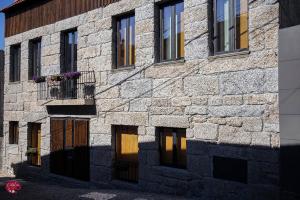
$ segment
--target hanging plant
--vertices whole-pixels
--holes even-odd
[[[46,77],[44,76],[36,77],[38,76],[34,76],[33,75],[32,80],[36,82],[34,83],[38,83],[45,82],[46,81]]]
[[[66,72],[68,73],[64,73],[63,75],[66,80],[73,79],[78,79],[81,75],[81,73],[79,72]]]
[[[35,148],[28,148],[26,152],[26,156],[33,155],[37,153],[37,149]]]

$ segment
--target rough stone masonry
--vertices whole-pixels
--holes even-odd
[[[155,64],[155,5],[161,0],[123,0],[104,7],[42,27],[37,28],[5,39],[4,133],[4,170],[13,173],[14,164],[26,161],[27,137],[27,122],[42,122],[42,139],[41,152],[44,157],[40,170],[45,174],[49,174],[50,132],[50,118],[45,105],[37,100],[37,84],[28,80],[28,43],[31,38],[42,37],[42,75],[60,74],[60,40],[61,31],[77,27],[78,33],[78,71],[94,70],[96,77],[96,101],[97,115],[85,116],[90,119],[90,173],[91,183],[104,183],[137,188],[143,190],[173,194],[198,196],[204,199],[253,199],[257,200],[278,199],[279,187],[279,154],[278,71],[278,28],[279,5],[273,1],[249,1],[249,52],[221,57],[209,55],[208,11],[207,0],[184,0],[185,61]],[[125,125],[138,126],[139,156],[139,182],[135,186],[115,181],[112,175],[114,151],[112,125]],[[112,47],[113,37],[112,17],[133,10],[135,11],[136,29],[136,63],[134,68],[119,70],[113,69],[112,58],[113,51]],[[157,127],[177,127],[186,129],[187,145],[187,169],[176,169],[160,166],[159,157],[159,147],[155,131]],[[248,180],[246,184],[213,178],[213,156],[243,159],[247,161]],[[9,83],[10,46],[21,42],[21,82]],[[15,145],[8,144],[9,121],[19,121],[19,144]],[[106,147],[100,150],[96,146]]]

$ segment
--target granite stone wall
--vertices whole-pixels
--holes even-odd
[[[209,56],[208,9],[207,0],[184,0],[185,59],[177,62],[156,63],[156,55],[157,37],[155,11],[159,0],[123,0],[102,8],[17,35],[6,38],[5,59],[4,135],[5,143],[4,159],[5,169],[12,173],[14,164],[26,162],[27,136],[27,122],[42,122],[42,153],[44,157],[41,170],[45,173],[49,172],[48,160],[50,151],[50,116],[43,102],[37,100],[37,84],[28,80],[28,43],[31,38],[42,37],[42,76],[60,73],[60,41],[61,31],[78,27],[78,70],[94,70],[96,78],[96,101],[97,115],[84,116],[90,118],[91,174],[91,183],[107,183],[122,187],[131,187],[149,191],[198,196],[209,199],[278,199],[279,175],[278,151],[279,147],[278,76],[278,3],[274,1],[249,1],[249,51],[240,53],[221,56]],[[114,142],[113,125],[123,125],[138,126],[139,154],[139,182],[135,185],[115,181],[113,176]],[[120,70],[113,67],[113,20],[115,15],[135,11],[136,29],[136,63],[134,67]],[[159,166],[159,149],[156,127],[171,127],[186,128],[187,135],[187,170]],[[222,156],[247,160],[248,179],[247,184],[217,179],[213,177],[213,156]],[[8,82],[10,45],[21,43],[22,60],[21,65],[21,82],[13,83]],[[18,145],[8,145],[8,122],[19,120],[20,139]]]
[[[4,95],[4,58],[4,51],[2,50],[0,50],[0,171],[2,168],[2,162],[3,154],[2,156],[3,150],[3,111],[4,101],[3,103]]]

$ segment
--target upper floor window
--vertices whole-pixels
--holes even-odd
[[[186,131],[185,129],[173,128],[159,128],[160,140],[160,161],[162,165],[163,165],[180,168],[186,168]]]
[[[180,59],[184,57],[184,14],[183,16],[184,8],[184,2],[175,2],[177,3],[168,4],[161,7],[160,12],[160,60],[163,61],[175,60]]]
[[[16,121],[10,121],[9,124],[9,144],[18,144],[19,136],[19,123]]]
[[[212,47],[215,54],[220,53],[232,52],[237,51],[248,49],[248,0],[212,0],[213,2],[213,35],[212,33],[213,39],[213,43]]]
[[[29,44],[29,68],[28,75],[29,80],[32,80],[33,76],[39,77],[40,75],[41,77],[41,39],[39,38],[40,39],[35,39],[30,41]]]
[[[131,66],[135,64],[135,16],[133,15],[128,15],[117,19],[116,24],[116,59],[116,67],[119,68],[129,66]]]
[[[10,51],[10,72],[9,76],[10,82],[15,82],[20,81],[20,72],[21,54],[21,46],[22,45],[19,44],[11,46]]]
[[[77,52],[78,38],[78,34],[77,30],[70,30],[72,31],[63,32],[62,35],[63,44],[62,47],[62,62],[61,71],[62,73],[67,72],[72,72],[77,71]]]

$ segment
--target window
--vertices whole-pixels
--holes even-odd
[[[72,72],[77,71],[77,47],[78,41],[77,43],[78,38],[78,34],[77,30],[70,30],[72,31],[63,32],[62,35],[63,44],[62,47],[62,66],[61,71],[62,73],[67,72]]]
[[[40,75],[41,77],[41,39],[39,38],[40,39],[35,39],[30,41],[29,44],[29,67],[28,76],[29,80],[32,80],[33,76],[39,77]]]
[[[21,53],[21,45],[19,44],[17,45],[11,46],[10,53],[11,54],[10,59],[10,82],[15,82],[20,81],[20,71]]]
[[[213,50],[212,52],[216,54],[221,53],[231,52],[243,50],[248,49],[248,0],[213,0],[213,16],[214,16],[212,21],[214,21],[213,27],[213,31],[212,40],[213,44],[211,46]]]
[[[162,165],[163,165],[180,168],[186,168],[186,130],[184,129],[172,128],[159,128],[160,140],[160,161]]]
[[[183,17],[184,5],[183,1],[178,3],[174,3],[165,5],[161,7],[160,12],[160,19],[161,17],[160,24],[160,60],[163,61],[175,60],[180,59],[184,57],[184,24]]]
[[[19,123],[15,121],[11,121],[10,123],[9,121],[9,144],[18,144],[19,134]]]
[[[247,161],[245,160],[233,158],[229,158],[214,156],[213,159],[213,177],[216,178],[226,180],[236,181],[238,182],[247,183]]]
[[[118,18],[116,24],[116,33],[117,31],[116,38],[116,67],[119,68],[124,67],[131,66],[135,64],[135,16],[133,15],[129,15],[121,18]]]

